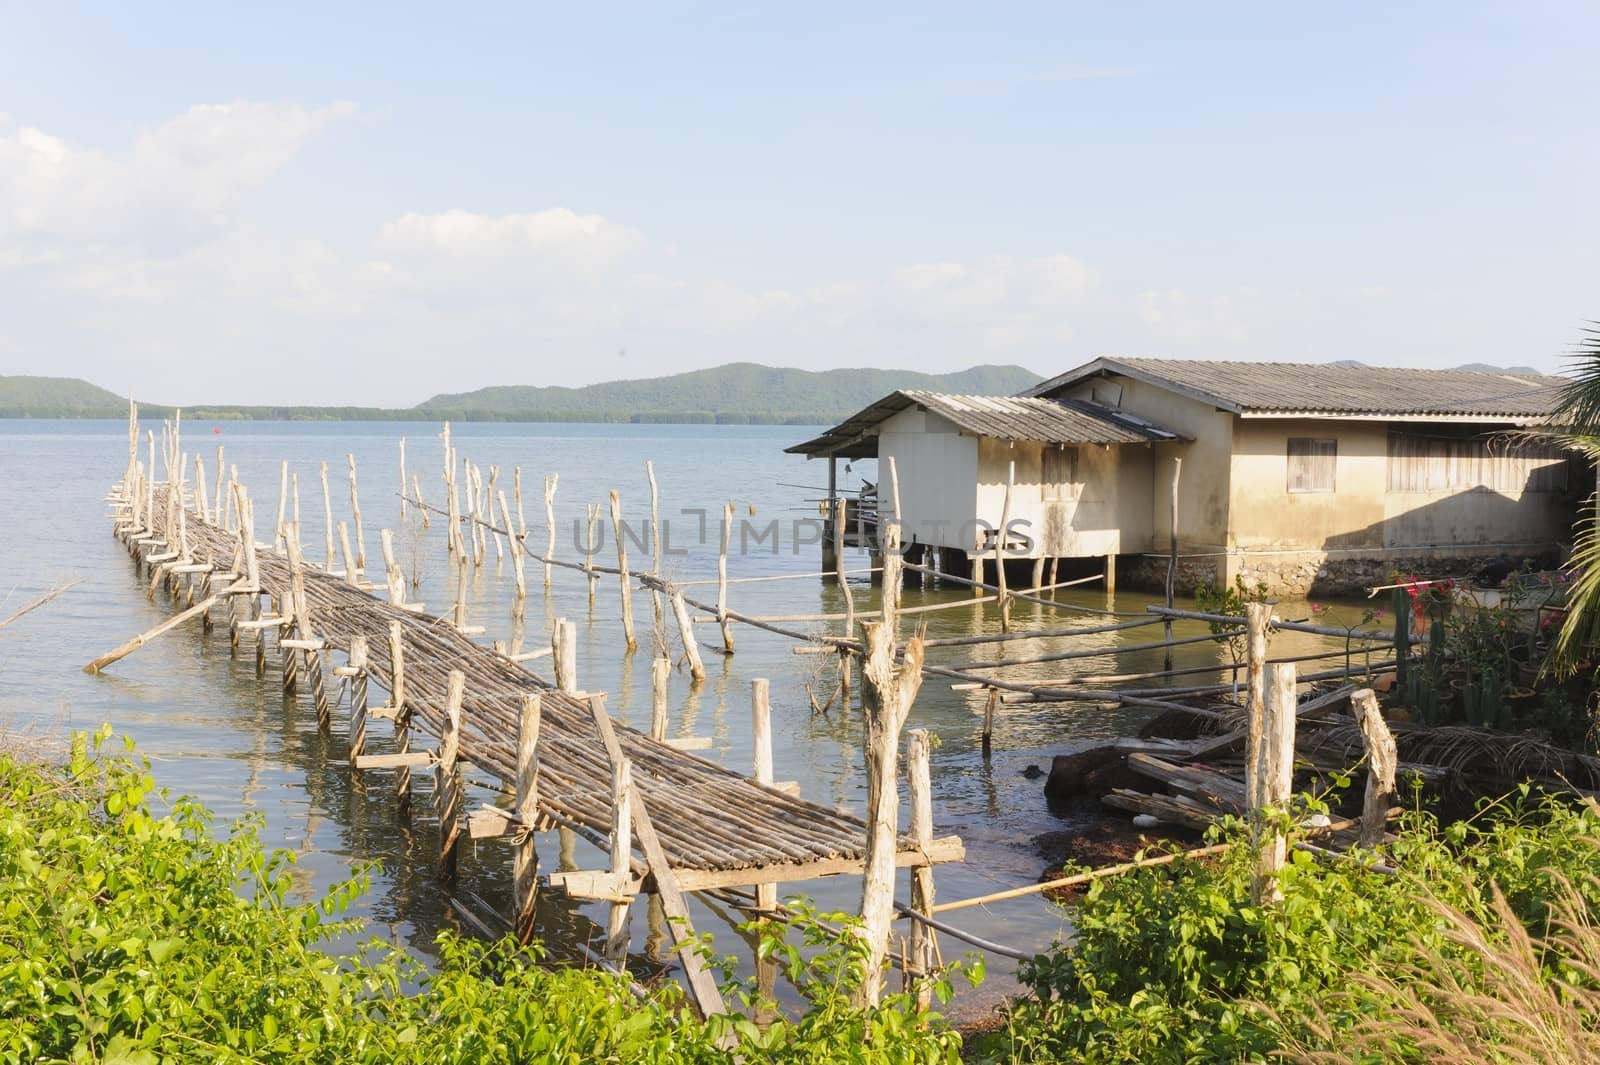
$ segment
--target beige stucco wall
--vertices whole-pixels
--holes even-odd
[[[1136,380],[1114,376],[1109,383],[1120,387],[1120,396],[1105,391],[1108,381],[1085,381],[1065,392],[1066,397],[1107,403],[1115,397],[1115,408],[1142,416],[1162,427],[1191,438],[1185,442],[1155,445],[1151,477],[1151,550],[1168,551],[1171,522],[1170,488],[1175,457],[1184,459],[1179,483],[1178,538],[1181,550],[1188,552],[1223,551],[1227,542],[1233,432],[1233,416],[1210,405]]]
[[[880,506],[889,509],[889,458],[893,456],[899,489],[903,541],[966,550],[970,547],[970,529],[976,515],[976,485],[978,477],[978,440],[961,435],[957,427],[942,417],[910,408],[890,417],[883,424],[879,439]]]
[[[1000,525],[1010,464],[1016,463],[1010,513],[1013,529],[1025,530],[1033,545],[1025,551],[1014,546],[1010,557],[1090,557],[1151,550],[1151,449],[1143,445],[1102,447],[1097,445],[1077,445],[1077,480],[1047,499],[1042,477],[1042,453],[1047,444],[978,439],[977,515],[997,529]]]

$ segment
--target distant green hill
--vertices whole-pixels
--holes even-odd
[[[1039,382],[1040,376],[1018,366],[980,366],[954,373],[938,375],[899,370],[855,369],[812,371],[739,363],[652,379],[609,382],[576,388],[503,385],[457,395],[439,395],[411,409],[200,404],[185,408],[185,414],[199,420],[388,420],[671,422],[786,424],[818,424],[834,421],[898,389],[1010,395]],[[101,418],[126,416],[128,400],[80,380],[63,378],[0,376],[0,417]],[[141,413],[157,416],[169,415],[172,409],[140,403]]]
[[[79,418],[92,418],[126,416],[128,408],[126,399],[80,379],[17,375],[0,377],[0,417]]]
[[[579,388],[523,386],[498,386],[467,393],[434,396],[416,409],[436,416],[495,419],[759,422],[809,424],[837,420],[897,389],[919,389],[959,393],[1012,394],[1037,383],[1041,377],[1021,367],[984,365],[951,374],[930,374],[901,370],[867,369],[807,370],[769,367],[751,363],[737,363],[664,377],[606,382]]]

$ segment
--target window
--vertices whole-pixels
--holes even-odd
[[[1070,498],[1070,485],[1077,482],[1077,449],[1062,447],[1058,445],[1046,445],[1042,451],[1041,472],[1041,498],[1047,501]]]
[[[1331,439],[1289,438],[1287,442],[1288,471],[1287,490],[1291,493],[1327,493],[1335,491],[1336,440]]]
[[[1458,492],[1483,487],[1510,495],[1525,492],[1557,493],[1567,491],[1569,463],[1561,451],[1551,446],[1492,436],[1448,436],[1396,431],[1388,434],[1388,491],[1401,493]]]

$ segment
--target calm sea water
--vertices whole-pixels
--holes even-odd
[[[122,545],[112,537],[103,497],[126,463],[126,423],[0,421],[0,513],[6,516],[0,587],[14,607],[65,579],[81,581],[65,596],[0,633],[0,730],[62,733],[106,723],[134,738],[164,786],[202,798],[223,821],[256,814],[266,843],[298,852],[299,896],[309,900],[360,862],[380,865],[360,911],[380,933],[428,954],[435,931],[456,921],[432,874],[436,829],[423,812],[409,828],[397,821],[386,773],[361,788],[346,771],[343,723],[321,736],[306,697],[284,700],[273,667],[260,682],[249,660],[231,658],[225,631],[175,630],[96,677],[81,673],[83,663],[171,614],[163,595],[150,602]],[[816,572],[819,559],[804,520],[815,517],[827,470],[781,450],[812,433],[798,427],[467,424],[453,429],[458,453],[482,466],[498,465],[508,499],[513,467],[520,466],[531,541],[542,545],[544,474],[559,472],[557,557],[578,558],[586,507],[618,489],[627,518],[641,527],[649,515],[645,460],[653,460],[670,539],[669,574],[688,581],[714,578],[720,510],[730,500],[748,533],[735,532],[730,577]],[[936,871],[941,900],[1032,882],[1043,867],[1034,838],[1074,826],[1048,810],[1040,781],[1023,775],[1055,754],[1135,731],[1147,714],[1069,704],[1008,706],[997,718],[992,757],[979,750],[982,698],[929,678],[909,723],[932,730],[935,832],[963,836],[968,860]],[[218,445],[257,499],[258,539],[268,539],[277,507],[280,459],[298,476],[302,536],[308,558],[320,561],[324,548],[320,463],[327,461],[335,521],[350,517],[347,454],[358,463],[369,572],[381,574],[380,528],[396,529],[401,564],[423,578],[413,595],[444,614],[450,603],[442,519],[425,531],[401,528],[398,439],[430,502],[442,502],[439,425],[374,423],[185,423],[185,449],[199,451],[211,480]],[[684,671],[672,675],[670,735],[712,737],[711,758],[750,771],[749,681],[770,678],[777,780],[797,780],[808,799],[861,812],[865,800],[859,711],[814,715],[805,685],[831,688],[818,656],[795,656],[793,640],[738,626],[734,656],[706,652],[709,679],[695,688]],[[472,581],[471,623],[487,626],[482,640],[524,638],[529,648],[546,642],[552,618],[578,622],[580,685],[608,692],[610,712],[629,724],[649,725],[651,604],[635,593],[641,651],[624,655],[615,577],[603,582],[591,607],[583,575],[558,568],[547,597],[539,567],[529,565],[530,602],[524,627],[513,628],[511,561],[495,562],[493,550]],[[1063,911],[1036,897],[961,912],[961,924],[992,939],[1036,950],[1070,931]],[[729,605],[753,615],[808,615],[843,610],[832,582],[791,580],[733,585]],[[1115,651],[1153,638],[1143,629],[1091,637],[1108,651],[1103,657],[1028,667],[1011,674],[1070,683],[1075,676],[1161,668],[1159,653]],[[459,886],[509,911],[509,860],[503,845],[466,844]],[[594,938],[604,910],[545,897],[540,920],[552,944]],[[967,606],[927,615],[929,636],[998,632],[993,607]],[[944,664],[1068,648],[1060,639],[933,651],[929,660]],[[732,915],[696,902],[696,926],[715,935],[718,949],[750,958]],[[860,881],[843,877],[781,888],[810,894],[826,909],[855,909]],[[1092,621],[1019,604],[1012,615],[1015,627],[1055,628]],[[990,986],[965,1004],[970,1012],[1010,989],[1009,966],[990,959]],[[633,920],[635,950],[645,956],[655,943],[641,903]],[[1181,665],[1217,663],[1220,650],[1203,644],[1180,649]],[[1274,641],[1274,654],[1321,649],[1316,640],[1284,634]],[[961,592],[908,590],[906,604],[968,598]],[[606,857],[580,841],[577,865],[602,869]],[[1061,599],[1103,608],[1103,592],[1074,590]],[[855,587],[857,609],[871,609],[875,596],[863,577]],[[1137,611],[1152,599],[1124,591],[1115,607]],[[867,462],[845,478],[851,487],[876,473]],[[540,841],[542,861],[555,865],[554,836]],[[616,562],[609,530],[599,561]],[[717,643],[716,626],[698,626],[703,642]],[[711,601],[713,584],[694,589]]]

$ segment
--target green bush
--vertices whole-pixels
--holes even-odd
[[[366,873],[335,886],[316,904],[290,903],[294,856],[262,848],[254,821],[241,822],[221,836],[199,803],[158,792],[145,764],[97,755],[109,732],[103,729],[92,744],[78,735],[66,767],[41,767],[0,756],[0,1062],[123,1062],[424,1063],[563,1062],[955,1062],[961,1039],[900,995],[865,1013],[848,1005],[860,957],[852,945],[802,953],[774,933],[763,940],[763,952],[781,961],[809,1001],[807,1012],[761,1029],[739,1018],[701,1025],[686,1012],[673,985],[638,1002],[620,977],[593,970],[547,967],[509,942],[488,944],[442,934],[436,970],[428,973],[416,958],[375,941],[338,956],[326,948],[361,935],[361,923],[342,916],[365,887]],[[798,926],[820,942],[815,920]]]
[[[1247,846],[1235,846],[1213,861],[1183,860],[1094,883],[1075,912],[1076,942],[1023,968],[1033,995],[1014,1004],[1004,1030],[985,1048],[992,1059],[1089,1062],[1175,1062],[1261,1060],[1292,1047],[1339,1053],[1341,1036],[1367,1017],[1399,1014],[1399,1004],[1359,976],[1414,968],[1420,959],[1445,959],[1476,972],[1469,948],[1452,934],[1442,906],[1495,926],[1494,884],[1528,933],[1537,938],[1549,930],[1547,902],[1571,885],[1592,916],[1600,912],[1600,810],[1529,800],[1524,792],[1516,804],[1493,804],[1473,820],[1441,828],[1426,815],[1413,815],[1387,857],[1399,874],[1381,876],[1355,860],[1323,860],[1298,850],[1280,876],[1283,903],[1263,908],[1250,905],[1251,857]],[[1423,1060],[1427,1055],[1399,1035],[1377,1060]],[[1219,833],[1243,843],[1242,826],[1235,823]]]

